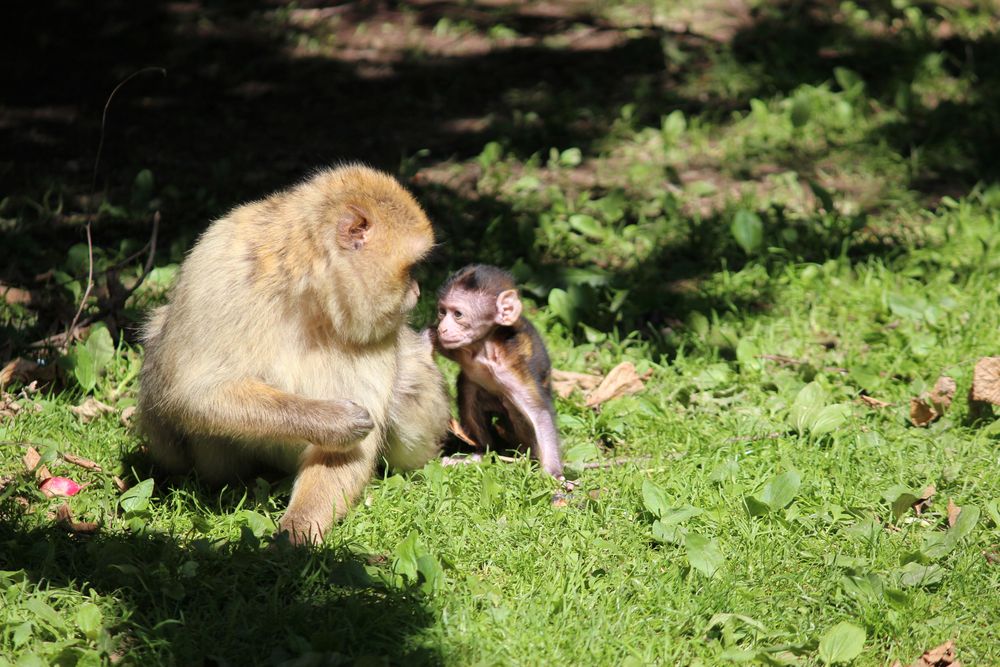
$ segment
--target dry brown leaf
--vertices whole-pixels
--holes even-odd
[[[69,409],[80,418],[85,423],[89,422],[103,414],[113,412],[114,408],[99,401],[93,397],[89,397],[80,405]]]
[[[953,640],[949,640],[943,644],[924,652],[918,659],[911,663],[911,667],[960,667],[961,663],[956,660],[955,649],[955,645]]]
[[[867,395],[861,394],[858,399],[863,403],[872,408],[879,409],[891,406],[893,403],[886,402]]]
[[[910,420],[916,426],[924,427],[941,417],[951,404],[957,388],[955,381],[947,376],[940,376],[930,392],[924,392],[919,398],[911,398],[910,405]]]
[[[99,472],[103,470],[100,465],[95,462],[80,456],[68,453],[63,453],[62,458],[67,462],[85,469]]]
[[[941,416],[933,407],[923,400],[919,398],[910,398],[910,421],[916,426],[923,427],[927,426]]]
[[[563,398],[569,397],[574,391],[578,389],[584,392],[590,391],[597,387],[602,381],[602,376],[584,373],[580,373],[553,369],[552,374],[552,382],[553,388],[558,395]]]
[[[121,411],[120,417],[120,421],[123,427],[130,428],[132,419],[136,411],[136,406],[128,406]]]
[[[22,459],[24,466],[28,472],[34,472],[41,460],[41,457],[38,451],[33,447],[29,446],[26,451]]]
[[[996,405],[1000,405],[1000,357],[984,357],[977,362],[974,371],[971,395],[971,400],[987,402]]]
[[[918,516],[929,507],[931,499],[936,494],[936,485],[930,484],[922,490],[919,499],[911,505]]]
[[[477,448],[479,447],[478,443],[468,435],[459,422],[453,418],[449,422],[448,430],[459,439],[472,447]]]
[[[950,406],[956,393],[957,387],[955,380],[948,376],[944,376],[939,377],[928,397],[937,412],[943,414]]]
[[[83,534],[90,534],[94,533],[99,529],[99,525],[95,522],[78,522],[74,520],[71,509],[68,504],[64,503],[56,510],[55,518],[58,523],[72,532]]]
[[[3,392],[0,396],[0,421],[7,419],[11,419],[21,412],[21,405],[17,402],[15,397],[9,393]]]
[[[130,485],[123,480],[117,476],[113,476],[112,480],[119,492],[123,493],[129,489]]]
[[[0,283],[0,294],[5,302],[8,304],[30,305],[33,299],[32,293],[28,290],[7,285]]]
[[[35,447],[29,447],[22,460],[27,471],[34,474],[37,481],[42,483],[51,478],[52,476],[46,465],[40,465],[41,458]]]
[[[586,403],[587,407],[596,407],[609,400],[643,391],[644,383],[637,373],[634,365],[630,362],[622,362],[608,373],[599,386],[587,395]]]
[[[953,527],[957,521],[957,520],[962,508],[956,505],[951,498],[949,498],[947,508],[947,519],[949,527]]]

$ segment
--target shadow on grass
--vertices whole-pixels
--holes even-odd
[[[917,5],[896,7],[890,2],[864,3],[869,17],[880,17],[866,32],[849,25],[838,5],[820,0],[780,0],[759,6],[754,22],[736,34],[730,45],[736,60],[759,74],[758,94],[786,93],[804,83],[815,85],[834,80],[834,68],[844,67],[861,74],[868,95],[885,107],[899,111],[898,119],[878,128],[869,139],[874,144],[885,141],[913,162],[912,188],[926,194],[960,196],[978,181],[1000,180],[1000,158],[995,148],[1000,138],[1000,42],[995,32],[972,38],[956,36],[948,23],[955,8],[942,3],[926,3],[916,12],[926,23],[913,23],[905,13]],[[948,90],[922,97],[914,88],[922,74],[968,80],[973,89],[948,100]],[[982,20],[989,18],[983,10]]]
[[[748,23],[727,38],[698,35],[650,26],[616,27],[575,5],[472,5],[462,2],[405,2],[305,3],[296,8],[215,0],[103,3],[101,13],[57,0],[45,0],[21,8],[3,44],[5,105],[0,110],[0,140],[8,149],[0,161],[0,194],[10,197],[0,209],[0,283],[47,290],[46,302],[3,316],[0,327],[12,350],[64,328],[75,310],[76,296],[49,281],[40,287],[34,277],[54,268],[69,271],[67,250],[80,241],[104,102],[114,85],[142,66],[165,66],[167,77],[143,76],[130,82],[111,105],[97,190],[121,210],[104,209],[94,231],[100,255],[116,260],[147,241],[152,208],[163,211],[158,264],[180,261],[201,228],[229,207],[294,182],[315,166],[356,158],[392,171],[467,161],[492,140],[520,159],[556,148],[578,147],[587,158],[611,132],[624,104],[634,105],[634,124],[658,126],[661,116],[676,108],[723,119],[755,98],[832,80],[835,66],[855,68],[878,103],[890,104],[900,87],[909,87],[926,57],[941,52],[947,72],[967,74],[982,84],[969,100],[908,109],[897,122],[878,129],[871,141],[886,141],[915,160],[914,187],[951,195],[980,178],[995,178],[998,131],[998,45],[992,36],[976,40],[940,39],[903,32],[863,33],[846,23],[829,2],[776,0],[756,6]],[[767,285],[752,295],[711,298],[684,290],[683,284],[746,261],[732,246],[727,219],[717,216],[696,223],[701,232],[682,243],[662,246],[639,267],[615,272],[614,284],[632,291],[625,324],[645,326],[698,311],[765,307],[770,297]],[[415,185],[440,228],[443,249],[425,272],[429,284],[439,283],[449,270],[472,260],[511,266],[526,257],[551,286],[565,287],[564,263],[546,258],[513,233],[484,236],[493,220],[508,228],[531,212],[516,211],[499,199],[444,187]],[[749,74],[747,87],[729,95],[701,95],[695,84],[723,52]],[[135,174],[146,167],[153,173],[155,197],[138,208],[129,206]],[[839,240],[810,249],[803,257],[820,259],[841,253]],[[886,249],[857,243],[850,251],[857,258]],[[900,12],[883,1],[872,9],[895,16]]]
[[[246,664],[332,665],[367,660],[379,663],[429,665],[440,664],[442,658],[431,650],[414,646],[409,639],[434,621],[417,597],[380,586],[366,572],[367,559],[343,549],[301,550],[289,547],[265,548],[247,531],[242,540],[232,543],[182,539],[160,534],[73,536],[58,528],[27,530],[0,518],[0,568],[7,570],[24,570],[31,581],[87,593],[90,589],[117,602],[116,615],[125,619],[112,629],[119,651],[129,664],[227,665]]]

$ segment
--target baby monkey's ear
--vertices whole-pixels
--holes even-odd
[[[520,318],[522,310],[522,305],[517,290],[511,289],[501,292],[498,296],[496,302],[496,311],[495,322],[502,326],[512,326]]]
[[[359,250],[364,247],[369,238],[372,226],[369,216],[360,207],[353,205],[347,205],[346,210],[338,220],[337,231],[337,241],[341,248]]]

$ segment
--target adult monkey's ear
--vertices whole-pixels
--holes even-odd
[[[365,246],[369,239],[372,227],[370,216],[361,208],[350,203],[338,220],[336,233],[338,245],[342,248],[347,249],[359,250]]]
[[[521,315],[522,309],[522,303],[519,297],[517,290],[512,289],[501,292],[498,296],[496,302],[496,312],[495,321],[498,325],[505,326],[510,326],[517,322]]]

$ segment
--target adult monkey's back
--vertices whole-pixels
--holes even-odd
[[[424,364],[399,363],[412,355],[427,355],[420,338],[408,334],[406,319],[420,292],[409,271],[433,246],[433,232],[428,218],[412,196],[392,177],[369,168],[352,165],[324,171],[288,190],[235,209],[209,227],[184,261],[167,305],[154,311],[143,336],[146,349],[139,399],[140,424],[154,461],[172,474],[194,470],[210,484],[250,475],[258,467],[271,466],[297,473],[288,508],[279,526],[295,542],[318,541],[334,519],[344,515],[368,481],[390,430],[396,422],[406,426],[407,464],[417,466],[436,454],[448,423],[448,400],[439,371]],[[422,413],[418,421],[389,408],[396,384],[422,385],[423,401],[406,404]],[[414,441],[426,441],[424,456],[413,454]],[[426,433],[412,432],[417,422]],[[399,377],[400,370],[416,377]]]

